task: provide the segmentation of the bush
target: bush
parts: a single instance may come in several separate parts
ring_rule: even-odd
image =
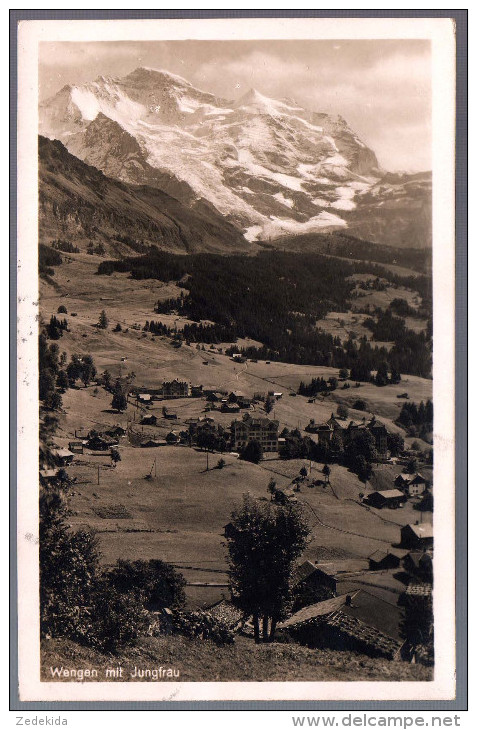
[[[119,559],[112,569],[106,575],[108,584],[121,594],[135,592],[142,595],[144,604],[151,609],[168,608],[181,608],[185,602],[185,595],[184,591],[185,583],[183,576],[170,565],[160,560],[143,560],[131,561]]]
[[[348,409],[345,405],[341,404],[339,404],[337,408],[337,415],[341,418],[346,419],[348,416]]]
[[[57,310],[57,313],[60,314],[67,314],[67,309],[65,305],[60,305]]]
[[[263,451],[260,443],[252,439],[240,452],[240,459],[249,461],[253,463],[258,464],[262,458],[263,454]]]
[[[149,617],[147,612],[141,604],[141,595],[136,593],[123,594],[111,587],[105,581],[98,584],[89,616],[90,621],[87,622],[88,634],[85,638],[87,643],[105,652],[116,653],[121,647],[131,644],[140,636],[145,634],[149,624]]]
[[[219,646],[234,643],[234,634],[226,625],[207,612],[189,612],[175,611],[172,618],[174,630],[178,633],[190,638],[207,639],[212,641]]]
[[[362,411],[366,411],[367,409],[367,405],[365,401],[361,399],[359,399],[354,402],[353,407],[356,410]]]
[[[222,458],[221,457],[217,463],[216,469],[223,469],[225,466],[225,460]]]

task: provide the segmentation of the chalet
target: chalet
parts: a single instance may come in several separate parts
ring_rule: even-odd
[[[157,417],[154,415],[149,415],[143,417],[140,422],[141,425],[157,425]]]
[[[386,428],[384,424],[380,421],[376,419],[374,415],[367,424],[367,428],[373,436],[375,440],[376,444],[376,448],[378,452],[381,456],[387,456],[387,437],[388,433]]]
[[[385,570],[398,568],[400,564],[400,557],[391,552],[386,552],[382,550],[377,550],[368,557],[370,571],[371,570]]]
[[[166,442],[149,438],[141,442],[140,446],[142,447],[140,448],[152,448],[161,446],[165,445]]]
[[[82,429],[75,429],[75,439],[83,441],[83,442],[88,440],[89,436],[89,432],[86,431]]]
[[[84,446],[83,441],[77,440],[73,441],[70,441],[68,445],[69,450],[74,454],[83,454],[84,450]]]
[[[88,449],[95,451],[106,451],[111,448],[118,445],[118,440],[108,436],[99,434],[95,434],[88,440],[87,445]]]
[[[164,418],[168,420],[177,420],[177,416],[178,417],[176,412],[169,411],[165,411],[163,415]]]
[[[431,523],[417,523],[413,525],[409,524],[401,528],[401,546],[405,548],[416,549],[433,548],[433,527]]]
[[[74,454],[68,449],[60,448],[53,452],[53,454],[56,458],[58,462],[61,466],[66,466],[72,463],[74,458]]]
[[[403,566],[408,574],[427,583],[432,583],[433,577],[433,559],[429,552],[415,551],[411,551],[404,556],[403,561]]]
[[[393,607],[394,615],[390,621],[385,612],[390,610],[389,604],[363,591],[357,591],[353,594],[343,595],[313,604],[302,609],[277,626],[277,630],[286,632],[309,646],[361,652],[373,657],[383,657],[389,659],[399,659],[403,641],[399,637],[399,622],[400,610]]]
[[[367,422],[365,417],[359,422],[352,421],[346,422],[346,419],[337,419],[333,412],[330,418],[324,423],[318,424],[312,419],[305,429],[306,432],[317,434],[319,443],[323,445],[329,445],[335,435],[339,435],[342,441],[345,446],[349,445],[358,435],[364,432],[370,432],[375,440],[378,453],[381,457],[387,456],[387,431],[383,423],[377,420],[374,416]]]
[[[375,491],[368,495],[367,500],[366,500],[368,504],[379,509],[385,508],[394,509],[401,507],[406,501],[406,497],[404,493],[397,489],[390,489],[392,490]]]
[[[175,444],[179,442],[180,438],[179,434],[176,431],[172,430],[165,437],[168,444]]]
[[[104,434],[113,438],[118,438],[124,436],[126,433],[126,429],[125,429],[119,425],[117,425],[107,429],[104,433],[106,433]]]
[[[238,403],[234,403],[226,400],[222,402],[221,407],[221,411],[225,413],[232,413],[236,414],[240,412],[240,406]]]
[[[59,469],[44,469],[39,471],[40,483],[45,486],[49,486],[55,483],[59,473]]]
[[[312,562],[307,560],[296,569],[293,584],[294,586],[303,585],[312,589],[329,588],[335,595],[337,586],[336,580],[333,574],[327,570],[325,566],[317,566]]]
[[[218,620],[221,624],[226,626],[231,631],[235,633],[240,629],[243,623],[243,613],[238,609],[229,601],[221,598],[219,601],[205,609],[207,614]]]
[[[242,395],[238,395],[237,398],[237,403],[242,409],[250,408],[252,402],[251,398],[246,397]]]
[[[202,385],[191,385],[191,397],[201,397],[203,394],[203,390]]]
[[[136,396],[136,401],[137,399],[138,403],[149,404],[152,402],[152,395],[149,393],[138,393]]]
[[[395,483],[396,488],[401,489],[409,496],[417,496],[423,493],[428,488],[428,483],[421,474],[406,474],[402,473],[397,476],[394,483]]]
[[[219,403],[222,402],[223,398],[223,394],[217,391],[212,391],[214,392],[209,392],[206,397],[207,402],[215,403]]]
[[[237,420],[231,422],[231,449],[238,451],[245,447],[250,441],[254,440],[261,444],[263,452],[278,452],[278,434],[279,422],[275,420],[271,420],[267,418],[256,418],[247,413],[243,417],[241,421]]]
[[[180,381],[176,379],[171,381],[167,381],[163,382],[162,389],[162,398],[167,399],[186,398],[191,396],[191,387],[189,383],[185,381]]]

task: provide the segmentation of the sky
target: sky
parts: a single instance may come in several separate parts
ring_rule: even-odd
[[[40,44],[39,79],[41,100],[53,95],[66,84],[76,85],[93,80],[100,75],[122,77],[141,65],[161,69],[181,75],[198,88],[228,99],[236,99],[253,87],[268,97],[292,99],[308,110],[341,115],[366,144],[375,152],[381,166],[390,171],[403,170],[413,172],[431,169],[431,44],[425,40],[336,40],[330,41],[211,41],[64,42]]]

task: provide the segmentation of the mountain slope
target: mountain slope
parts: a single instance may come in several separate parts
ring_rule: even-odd
[[[178,253],[188,253],[197,251],[224,252],[246,252],[254,249],[238,230],[205,203],[189,207],[155,187],[129,185],[109,178],[95,168],[87,165],[69,153],[62,143],[39,137],[39,220],[40,242],[47,242],[53,239],[65,239],[85,248],[89,241],[103,244],[107,253],[117,255],[146,250],[147,245],[154,244],[159,248]]]
[[[140,67],[122,79],[102,78],[77,86],[68,86],[40,105],[40,130],[43,135],[61,140],[73,154],[111,176],[128,183],[152,185],[166,191],[188,206],[207,204],[241,228],[248,240],[268,240],[279,236],[345,228],[372,239],[404,246],[420,247],[430,245],[430,177],[423,175],[419,185],[407,185],[403,193],[403,180],[391,180],[380,168],[374,152],[365,145],[341,117],[308,111],[292,101],[270,99],[252,89],[236,101],[223,99],[195,88],[187,80],[164,71]]]

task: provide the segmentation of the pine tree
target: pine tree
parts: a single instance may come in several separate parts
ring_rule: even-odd
[[[102,329],[106,329],[108,326],[108,319],[105,310],[102,310],[99,317],[98,327]]]

